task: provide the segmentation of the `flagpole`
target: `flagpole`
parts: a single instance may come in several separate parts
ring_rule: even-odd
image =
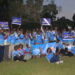
[[[11,25],[10,31],[12,31],[12,22]]]
[[[18,29],[20,29],[21,25],[19,25]]]

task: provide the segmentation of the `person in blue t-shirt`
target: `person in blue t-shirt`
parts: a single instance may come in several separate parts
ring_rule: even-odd
[[[14,49],[15,41],[16,43],[16,38],[13,33],[12,31],[11,34],[7,37],[7,41],[9,44],[9,49],[8,58],[11,59],[11,53]]]
[[[31,48],[27,43],[25,48],[23,48],[24,50],[24,60],[28,60],[32,58],[32,53]]]
[[[4,35],[3,37],[2,33],[0,33],[0,45],[4,45]]]
[[[43,43],[48,43],[49,41],[49,36],[48,38],[47,32],[44,33],[46,34],[42,33]]]
[[[12,33],[8,36],[7,41],[10,45],[14,45],[16,41],[16,38],[13,33]]]
[[[33,42],[36,44],[42,44],[43,42],[42,35],[40,31],[36,34],[35,40],[34,38],[35,41]]]
[[[63,43],[59,40],[57,40],[56,45],[56,47],[60,49],[64,49],[65,47]]]
[[[47,50],[46,57],[49,62],[50,62],[51,58],[53,57],[53,53],[51,49],[49,47]]]
[[[47,58],[49,62],[54,63],[56,63],[59,64],[64,62],[60,60],[59,53],[60,51],[57,47],[56,52],[57,53],[53,53],[53,52],[50,47],[49,49],[48,47],[47,52],[46,58]]]
[[[15,62],[19,56],[18,53],[17,49],[19,48],[16,46],[14,47],[14,51],[12,51],[12,58]]]
[[[49,34],[49,41],[55,41],[56,39],[55,35],[52,33],[52,30]]]
[[[24,35],[23,34],[19,34],[16,40],[16,44],[24,44],[25,40],[24,39]]]
[[[15,45],[14,50],[12,53],[12,57],[14,61],[18,61],[17,60],[21,61],[25,61],[26,63],[26,60],[24,60],[23,51],[22,50],[18,50],[18,46],[16,46]]]

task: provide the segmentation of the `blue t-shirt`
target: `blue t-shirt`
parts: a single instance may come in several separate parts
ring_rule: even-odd
[[[32,39],[30,43],[31,43],[32,46],[34,43],[34,39]]]
[[[18,55],[18,51],[16,50],[15,52],[15,49],[12,53],[12,57],[14,57]]]
[[[75,47],[72,47],[71,50],[74,55],[75,55]]]
[[[24,50],[18,50],[18,54],[19,56],[24,55]]]
[[[49,53],[51,54],[46,54],[46,57],[49,62],[53,56],[53,52]]]
[[[54,41],[55,36],[54,35],[51,31],[49,34],[49,37],[50,41]]]
[[[24,36],[23,33],[22,35],[21,33],[20,38],[22,38],[23,40]]]
[[[28,37],[26,40],[25,38],[25,44],[31,45],[31,41]]]
[[[29,52],[31,51],[27,48],[24,48],[25,51]]]
[[[1,33],[0,35],[0,45],[3,45],[4,43],[4,37]]]
[[[26,55],[29,54],[30,50],[29,48],[23,48],[23,50],[27,52]]]
[[[42,35],[36,35],[35,43],[40,43],[41,45],[42,41]]]
[[[19,38],[18,36],[15,43],[18,44],[24,44],[25,43],[25,39],[24,38],[19,36]]]
[[[65,48],[63,44],[62,43],[58,43],[57,42],[56,47],[60,49],[64,49]]]
[[[7,39],[7,43],[8,42],[11,44],[15,44],[16,40],[16,37],[13,35],[9,35]]]

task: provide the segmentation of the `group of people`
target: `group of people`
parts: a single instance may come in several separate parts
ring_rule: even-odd
[[[12,59],[15,61],[19,60],[20,61],[25,61],[25,62],[30,59],[32,58],[32,53],[31,49],[27,44],[25,48],[24,48],[22,44],[18,44],[20,45],[15,45],[14,48],[14,52],[13,50],[11,56],[12,54]]]
[[[25,31],[21,29],[19,30],[13,29],[12,31],[6,30],[1,30],[0,33],[0,45],[9,45],[9,51],[8,56],[10,60],[12,58],[15,62],[16,60],[25,61],[32,58],[34,55],[32,53],[32,45],[44,44],[45,43],[56,42],[56,50],[54,54],[51,49],[52,48],[48,48],[47,50],[47,53],[45,54],[46,56],[50,54],[54,55],[50,58],[53,58],[49,61],[51,62],[54,62],[59,61],[59,53],[60,55],[64,55],[73,56],[74,54],[74,52],[70,52],[73,50],[71,50],[72,48],[70,47],[75,47],[75,33],[75,29],[69,29],[67,30],[65,29],[62,31],[56,28],[45,28],[45,30],[42,26],[40,29],[36,28],[38,29],[28,30]],[[70,35],[69,37],[66,35],[67,38],[72,38],[74,39],[73,42],[72,42],[68,44],[69,43],[64,43],[63,41],[63,37],[62,35],[66,33],[72,33],[74,36],[72,36]],[[40,48],[40,52],[41,54],[41,50]],[[36,55],[37,57],[40,55]]]

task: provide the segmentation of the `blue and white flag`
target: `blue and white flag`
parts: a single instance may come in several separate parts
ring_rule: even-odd
[[[8,22],[0,22],[0,29],[9,29]]]
[[[65,39],[67,39],[71,37],[72,36],[74,36],[74,33],[70,32],[66,32],[62,34],[62,37]]]
[[[47,48],[50,48],[54,50],[52,50],[54,54],[56,50],[56,42],[54,42],[52,43],[40,44],[36,45],[32,45],[32,54],[35,55],[40,55],[40,53],[45,54],[47,53]]]
[[[20,17],[12,17],[12,24],[21,25],[22,18]]]
[[[47,26],[51,25],[51,19],[49,18],[41,18],[41,25]]]
[[[69,43],[69,44],[74,42],[74,38],[71,37],[74,36],[74,33],[70,32],[66,32],[62,34],[62,38],[63,36],[62,41],[62,42]]]

